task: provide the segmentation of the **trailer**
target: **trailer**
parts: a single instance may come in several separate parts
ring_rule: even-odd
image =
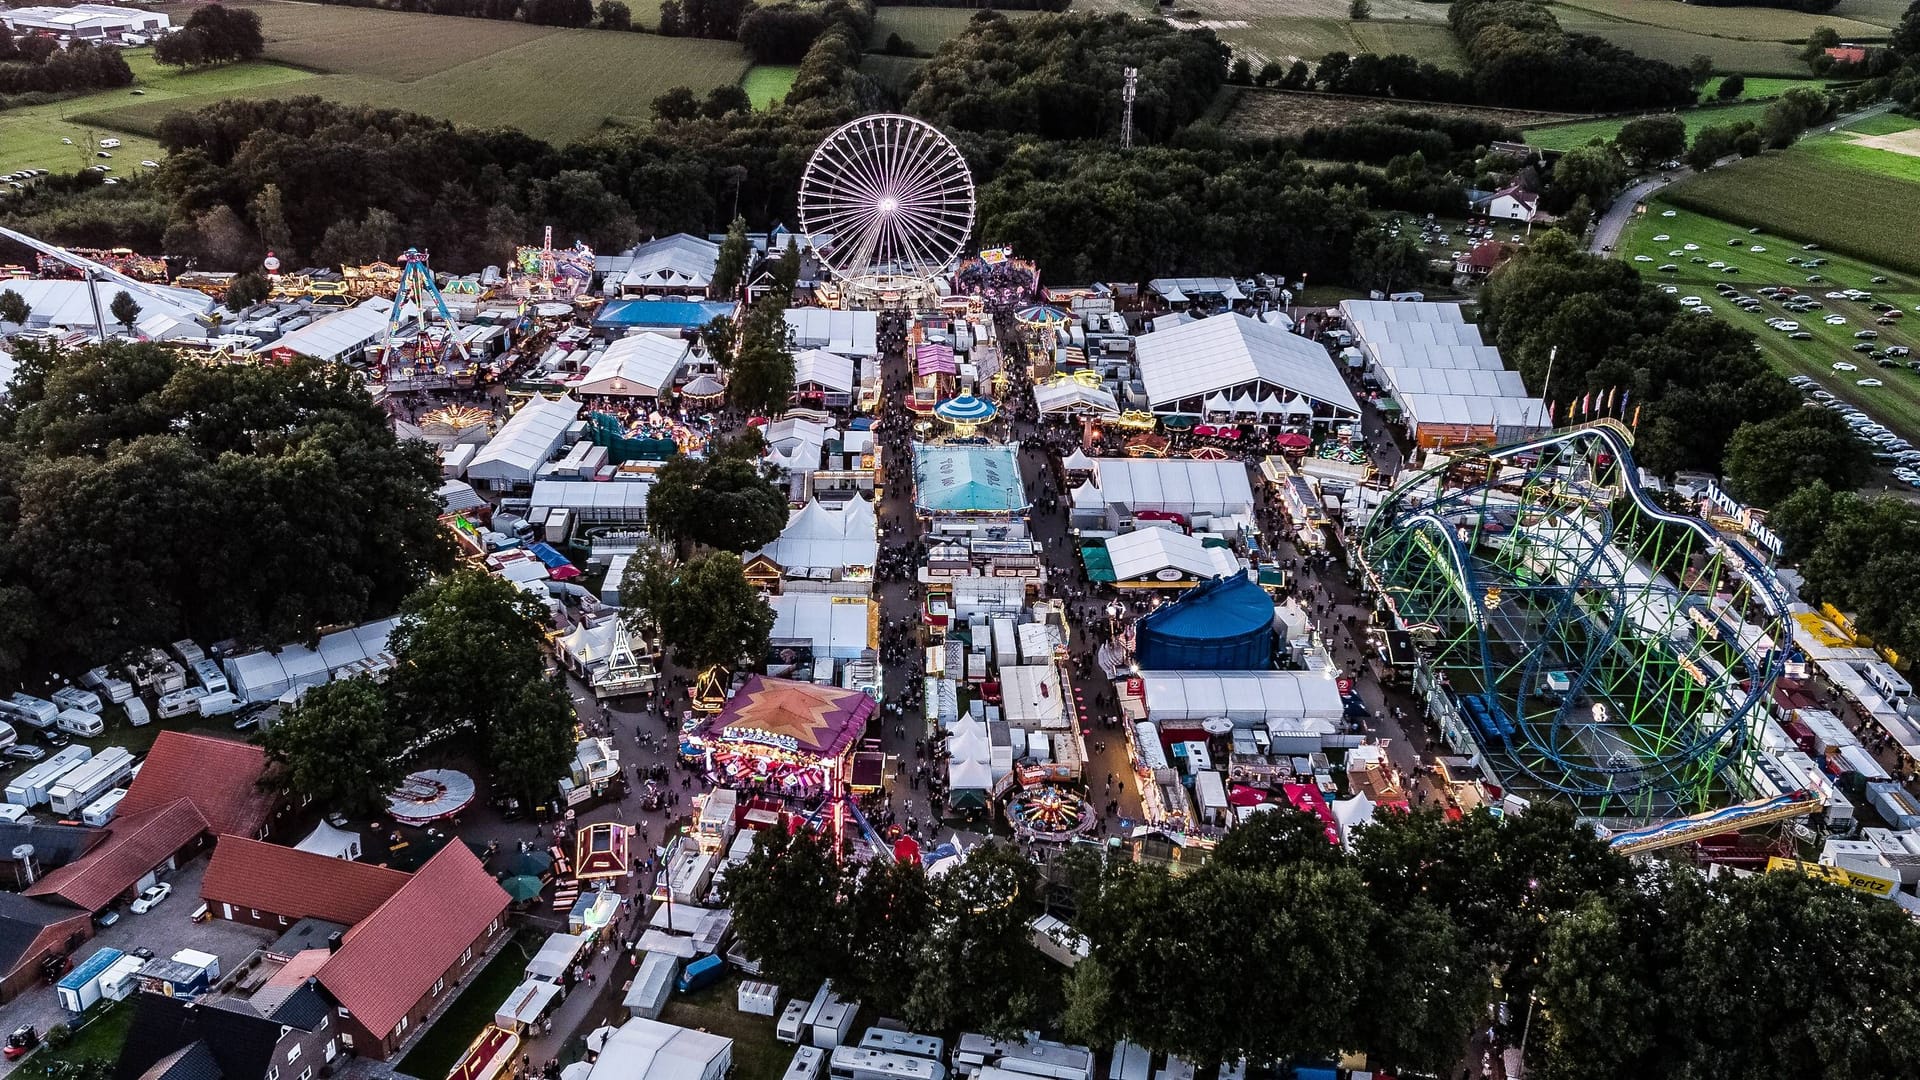
[[[83,1013],[101,998],[101,980],[108,970],[125,955],[120,949],[102,948],[81,962],[56,985],[56,993],[62,1007],[75,1014]]]
[[[112,821],[117,812],[117,807],[127,794],[127,788],[114,788],[82,809],[80,817],[85,825],[93,827],[104,827]]]
[[[858,1044],[862,1048],[926,1058],[937,1061],[945,1059],[945,1040],[939,1037],[874,1027],[866,1030]]]
[[[69,772],[91,759],[94,751],[83,745],[73,745],[62,749],[44,761],[23,772],[6,785],[5,794],[7,803],[28,808],[40,806],[47,801],[51,787]]]
[[[53,702],[63,710],[75,709],[98,715],[103,710],[103,704],[99,696],[88,690],[74,686],[66,686],[56,691],[51,695]]]
[[[49,805],[56,814],[71,815],[80,811],[123,783],[130,776],[134,761],[133,755],[122,747],[109,747],[93,758],[62,776],[48,791]]]
[[[940,1062],[921,1057],[842,1045],[833,1047],[829,1059],[829,1074],[832,1080],[945,1080],[947,1070]]]
[[[117,1002],[125,999],[138,989],[137,974],[145,962],[141,957],[129,954],[121,957],[101,975],[99,982],[100,994],[103,999]]]
[[[0,714],[10,720],[24,723],[37,729],[44,730],[52,728],[61,708],[52,702],[20,692],[16,692],[0,703]]]

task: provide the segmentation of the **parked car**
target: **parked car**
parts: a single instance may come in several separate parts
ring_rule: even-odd
[[[6,758],[18,761],[36,762],[42,760],[46,757],[46,751],[40,747],[28,744],[16,744],[0,752]]]
[[[149,912],[168,899],[172,891],[171,884],[163,882],[150,887],[144,891],[133,901],[131,908],[134,913],[143,914]]]

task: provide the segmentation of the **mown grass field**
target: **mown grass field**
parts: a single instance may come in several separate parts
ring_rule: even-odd
[[[1823,26],[1834,28],[1844,40],[1869,39],[1886,36],[1886,27],[1852,20],[1838,10],[1817,15],[1771,7],[1725,7],[1699,6],[1668,0],[1557,0],[1555,9],[1574,9],[1621,21],[1714,37],[1764,41],[1803,41],[1816,29]],[[1553,13],[1565,24],[1567,11],[1557,10]]]
[[[1920,439],[1920,374],[1905,367],[1882,368],[1852,349],[1858,329],[1874,329],[1882,333],[1876,344],[1920,347],[1920,277],[1829,250],[1803,252],[1800,241],[1769,230],[1750,235],[1746,227],[1657,200],[1625,230],[1617,249],[1623,259],[1645,256],[1650,262],[1632,262],[1646,280],[1676,286],[1681,296],[1701,296],[1722,318],[1755,334],[1767,359],[1783,372],[1813,376],[1830,392],[1861,408],[1910,439]],[[1735,284],[1742,294],[1754,296],[1762,285],[1788,285],[1820,300],[1825,307],[1804,313],[1785,313],[1777,303],[1765,300],[1760,311],[1750,314],[1720,297],[1712,287],[1723,280]],[[1863,289],[1907,312],[1898,326],[1875,326],[1876,315],[1865,304],[1825,298],[1824,293],[1847,288]],[[1790,318],[1814,339],[1798,342],[1764,324],[1771,317]],[[1742,269],[1741,275],[1729,276],[1689,259],[1723,260]],[[1829,264],[1812,271],[1787,263],[1787,258],[1827,257]],[[1883,387],[1860,387],[1855,383],[1859,378],[1880,378]],[[1823,320],[1830,315],[1845,316],[1846,325],[1829,327]],[[1835,372],[1835,362],[1855,364],[1857,371]],[[1678,264],[1678,273],[1659,273],[1658,265]],[[1806,283],[1809,273],[1818,273],[1823,282]],[[1754,244],[1768,249],[1761,254],[1748,251]],[[1888,276],[1887,283],[1872,283],[1874,276]],[[1698,251],[1685,252],[1686,243],[1698,244]]]
[[[35,167],[68,172],[97,163],[113,165],[115,173],[123,176],[139,170],[138,161],[160,157],[159,145],[148,138],[104,130],[79,118],[101,109],[135,103],[171,101],[211,94],[247,93],[266,87],[285,85],[312,78],[309,72],[265,61],[249,62],[190,74],[154,63],[150,49],[137,49],[123,54],[137,79],[131,88],[109,90],[43,105],[21,107],[0,112],[0,173]],[[100,138],[118,137],[123,141],[110,162],[93,157]]]
[[[1809,139],[1793,153],[1810,155],[1841,168],[1875,174],[1920,185],[1920,157],[1858,144],[1840,133]]]
[[[1364,50],[1383,55],[1400,54],[1412,55],[1433,63],[1439,67],[1458,70],[1466,68],[1466,58],[1450,29],[1444,24],[1398,21],[1371,20],[1351,24],[1351,32]]]
[[[1761,75],[1806,76],[1807,67],[1797,59],[1801,43],[1717,37],[1628,21],[1580,8],[1557,6],[1551,9],[1563,28],[1571,32],[1592,34],[1647,57],[1684,65],[1695,55],[1706,54],[1714,59],[1717,70]],[[1724,13],[1721,17],[1732,21],[1752,12],[1774,10],[1750,8],[1703,8],[1698,10]]]
[[[1550,149],[1564,150],[1586,145],[1596,138],[1610,141],[1632,117],[1610,117],[1529,128],[1523,133],[1529,145]],[[1742,102],[1723,106],[1710,106],[1677,112],[1687,126],[1689,138],[1702,127],[1727,124],[1743,120],[1759,121],[1767,106],[1767,102]]]
[[[1884,135],[1920,129],[1920,121],[1890,112],[1867,117],[1848,125],[1848,130],[1867,135]]]
[[[978,10],[969,8],[917,7],[887,5],[876,9],[870,48],[880,48],[892,33],[897,33],[924,54],[931,54],[944,42],[961,34]],[[1028,18],[1037,13],[1030,11],[1006,11],[999,13],[1010,19]]]
[[[567,30],[485,20],[290,3],[259,5],[268,33],[270,58],[324,73],[295,82],[233,88],[94,109],[76,117],[83,124],[148,135],[171,111],[201,107],[224,98],[315,94],[340,102],[410,110],[475,127],[514,127],[557,144],[580,139],[608,126],[645,125],[652,99],[673,86],[687,86],[700,96],[715,86],[740,81],[749,64],[735,43],[586,30]]]
[[[747,72],[742,85],[756,109],[765,110],[782,103],[798,75],[798,65],[756,65]]]

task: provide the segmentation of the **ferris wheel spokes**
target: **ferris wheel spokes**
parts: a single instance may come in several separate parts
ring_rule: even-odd
[[[889,292],[912,291],[916,280],[922,288],[953,264],[971,234],[975,205],[972,177],[964,158],[945,136],[922,121],[894,113],[856,119],[833,132],[816,150],[802,176],[799,217],[808,234],[820,238],[815,249],[834,276],[857,288],[878,287],[883,278]]]

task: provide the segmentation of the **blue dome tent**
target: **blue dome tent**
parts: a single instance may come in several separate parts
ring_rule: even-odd
[[[1136,662],[1141,671],[1257,671],[1271,668],[1274,642],[1274,603],[1264,589],[1242,573],[1203,582],[1176,601],[1142,617],[1136,629]]]

